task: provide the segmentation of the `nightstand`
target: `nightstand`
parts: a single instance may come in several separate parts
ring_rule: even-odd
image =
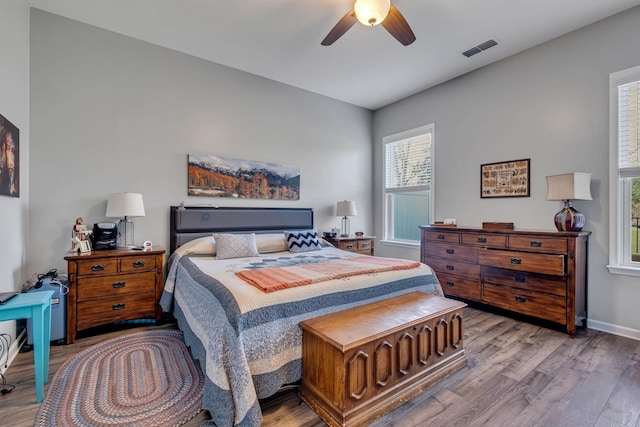
[[[71,255],[64,257],[68,264],[67,325],[66,344],[74,343],[78,331],[118,321],[143,318],[153,318],[159,322],[162,314],[159,302],[162,291],[164,249],[155,248],[146,251],[128,249],[98,250],[85,254]]]
[[[336,247],[343,250],[354,252],[366,255],[374,256],[374,242],[375,236],[351,236],[345,237],[337,236],[333,238],[323,237],[325,239]]]

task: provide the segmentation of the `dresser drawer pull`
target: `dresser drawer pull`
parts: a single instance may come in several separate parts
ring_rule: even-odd
[[[511,264],[515,264],[517,265],[521,264],[522,260],[519,258],[511,258],[510,260]]]
[[[447,281],[445,282],[446,286],[450,286],[451,287],[455,286],[454,282],[450,281]]]
[[[121,288],[125,287],[125,282],[123,281],[119,281],[121,282],[113,282],[112,285],[113,288]]]
[[[515,281],[521,283],[527,282],[526,281],[526,280],[525,276],[523,276],[517,275],[519,276],[515,276]]]
[[[361,245],[362,248],[367,248],[368,246],[368,244],[366,243],[364,243],[362,244]]]
[[[520,296],[515,296],[515,300],[516,302],[520,302],[522,303],[526,302],[526,297]]]
[[[542,247],[542,242],[538,241],[531,241],[530,244],[531,247],[538,247],[536,248]]]
[[[143,261],[136,261],[132,264],[134,268],[140,268],[145,266],[145,262]]]
[[[99,265],[95,265],[91,266],[91,270],[94,271],[101,271],[105,270],[105,265],[103,264],[97,264]]]
[[[478,243],[486,243],[487,241],[488,240],[484,237],[478,237],[477,240]]]
[[[454,270],[454,266],[452,265],[446,265],[446,269],[450,271]]]
[[[120,310],[125,308],[125,303],[120,303],[112,305],[112,310]]]
[[[443,240],[445,239],[445,235],[443,234],[438,234],[437,237],[437,239]]]
[[[354,245],[352,244],[348,244],[347,247],[347,249],[353,249],[354,247]]]
[[[454,254],[455,250],[454,252],[454,249],[446,249],[446,253],[449,254]]]

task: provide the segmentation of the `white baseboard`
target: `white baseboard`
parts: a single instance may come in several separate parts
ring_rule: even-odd
[[[637,340],[640,340],[640,330],[625,327],[611,324],[604,322],[588,319],[587,320],[587,326],[588,328],[621,336]]]
[[[23,345],[26,343],[27,337],[27,330],[28,329],[24,328],[15,340],[11,344],[9,351],[7,365],[6,363],[7,368],[5,368],[4,359],[0,367],[0,373],[4,374],[15,358],[18,354]]]

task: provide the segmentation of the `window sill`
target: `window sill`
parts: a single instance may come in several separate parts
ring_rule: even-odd
[[[618,274],[632,276],[640,277],[640,267],[625,266],[615,265],[607,265],[608,271],[613,274]]]
[[[397,241],[392,240],[381,240],[381,244],[388,246],[392,246],[408,248],[414,248],[419,249],[420,247],[420,242]]]

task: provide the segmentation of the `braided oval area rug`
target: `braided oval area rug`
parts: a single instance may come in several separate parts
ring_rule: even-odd
[[[45,398],[36,417],[34,426],[140,426],[180,426],[200,412],[202,406],[204,378],[199,364],[193,360],[184,342],[182,331],[159,329],[133,333],[107,340],[84,350],[65,362],[53,377]]]

